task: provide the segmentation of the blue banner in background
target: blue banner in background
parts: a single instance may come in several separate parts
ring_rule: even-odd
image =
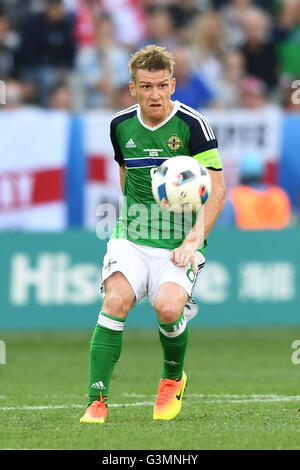
[[[66,178],[66,188],[65,195],[67,203],[68,225],[70,227],[82,227],[84,220],[84,196],[86,176],[86,165],[84,145],[84,136],[83,123],[80,116],[73,115],[70,122],[69,144],[67,165]]]
[[[281,156],[279,162],[279,185],[289,194],[293,209],[299,213],[300,195],[300,114],[285,114],[283,124],[283,135],[281,152]]]
[[[0,234],[0,242],[2,250],[0,270],[1,274],[0,293],[1,299],[0,330],[92,329],[96,323],[102,302],[100,291],[100,271],[106,248],[106,241],[99,240],[94,233],[74,230],[64,233],[24,233]],[[195,299],[199,306],[199,313],[190,323],[190,327],[226,326],[300,325],[300,273],[299,228],[266,232],[243,232],[233,229],[219,230],[215,228],[209,238],[209,243],[206,252],[207,262],[199,277],[195,290]],[[154,311],[144,299],[129,314],[126,324],[127,328],[148,328],[157,326],[156,316]]]

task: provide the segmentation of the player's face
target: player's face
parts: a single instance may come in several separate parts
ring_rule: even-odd
[[[174,104],[170,99],[175,89],[175,78],[172,78],[168,70],[151,71],[143,69],[137,69],[136,78],[135,82],[130,81],[129,86],[131,94],[136,98],[141,108],[141,112],[143,120],[147,125],[154,126],[164,121],[168,116],[172,110]]]

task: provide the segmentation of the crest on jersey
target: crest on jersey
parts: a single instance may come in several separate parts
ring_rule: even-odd
[[[109,259],[105,267],[103,268],[106,270],[110,270],[112,266],[112,265],[117,263],[117,261]]]
[[[167,140],[167,144],[169,148],[173,151],[177,150],[182,144],[182,142],[178,136],[177,135],[173,135]]]

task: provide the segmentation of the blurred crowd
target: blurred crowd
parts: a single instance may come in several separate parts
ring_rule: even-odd
[[[0,79],[6,83],[6,107],[13,108],[27,104],[57,109],[76,110],[99,108],[126,108],[135,102],[128,92],[128,61],[131,54],[144,45],[153,44],[164,46],[175,55],[177,85],[174,97],[195,108],[224,108],[239,107],[255,109],[270,104],[280,106],[288,110],[300,110],[300,105],[292,98],[294,82],[300,78],[300,0],[113,0],[5,0],[0,0]]]

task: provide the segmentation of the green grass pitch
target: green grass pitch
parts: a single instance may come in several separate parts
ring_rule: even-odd
[[[160,345],[157,331],[124,330],[123,353],[112,376],[109,413],[105,425],[78,423],[84,411],[87,398],[88,366],[88,354],[91,332],[1,333],[1,339],[5,341],[7,358],[5,365],[0,365],[0,449],[62,449],[142,450],[266,449],[300,449],[300,366],[292,363],[292,342],[300,337],[300,328],[256,329],[191,329],[185,368],[188,378],[188,386],[184,395],[182,411],[173,421],[152,421],[152,409],[160,376],[162,362]]]

